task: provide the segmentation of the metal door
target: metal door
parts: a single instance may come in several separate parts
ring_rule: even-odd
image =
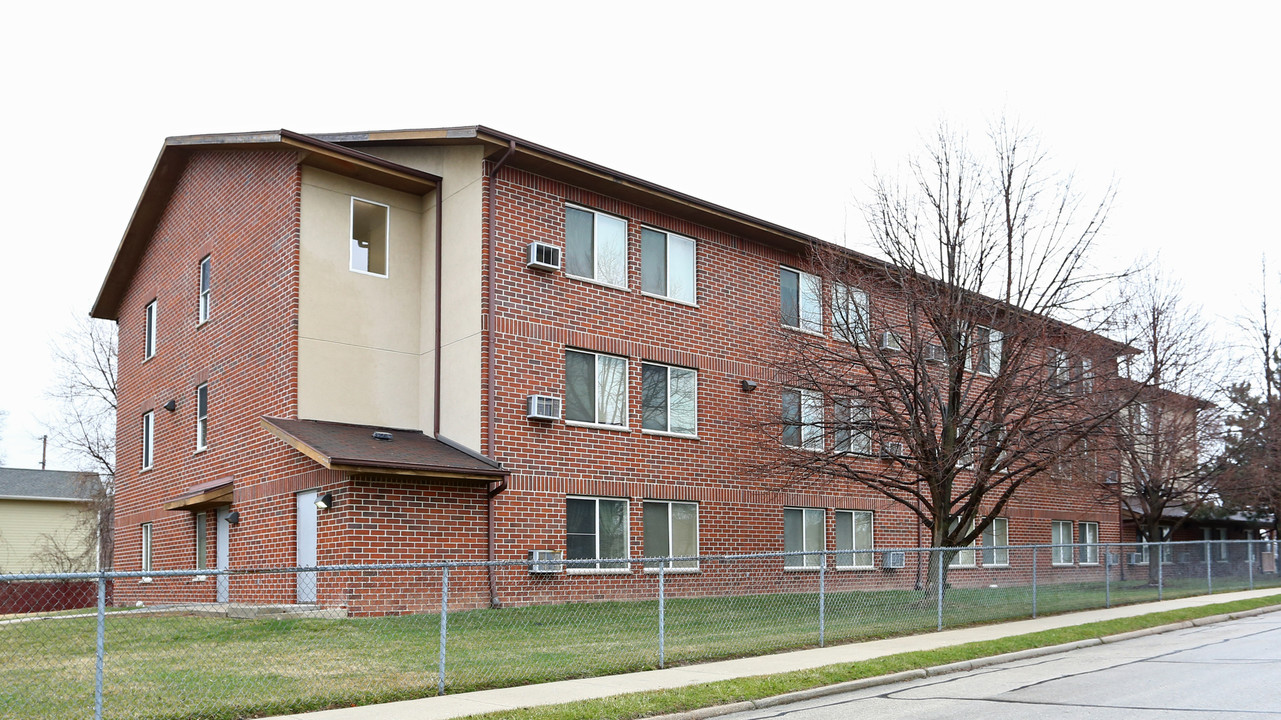
[[[296,567],[314,567],[317,563],[317,511],[316,504],[318,493],[315,489],[297,494],[296,555]],[[317,599],[317,572],[299,572],[296,579],[296,602],[301,603],[314,603]]]
[[[223,571],[229,567],[229,526],[227,518],[230,508],[225,506],[217,509],[216,514],[216,548],[215,569]],[[216,577],[216,602],[224,603],[229,601],[229,576],[219,573]]]

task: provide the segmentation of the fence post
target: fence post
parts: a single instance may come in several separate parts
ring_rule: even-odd
[[[1165,549],[1167,547],[1163,544],[1157,544],[1155,562],[1157,562],[1158,568],[1158,601],[1163,601],[1163,569]],[[1150,553],[1149,561],[1153,560]]]
[[[937,564],[936,593],[937,597],[937,630],[942,632],[943,626],[943,609],[944,587],[944,570],[943,566],[944,554],[942,550],[931,550],[931,558],[935,552],[938,555]]]
[[[1254,576],[1253,572],[1254,560],[1254,554],[1253,550],[1254,546],[1254,541],[1247,541],[1247,560],[1249,583],[1249,589],[1254,590]]]
[[[97,583],[97,617],[96,640],[95,693],[95,709],[94,716],[95,720],[102,720],[104,708],[104,669],[105,647],[105,596],[106,582],[105,571],[100,571]]]
[[[1212,549],[1211,542],[1207,540],[1205,544],[1206,572],[1207,580],[1207,595],[1213,595],[1212,574],[1212,560],[1211,553]]]
[[[438,695],[445,695],[447,644],[447,628],[449,581],[449,567],[445,565],[442,569],[442,589],[440,623],[438,686]]]
[[[821,561],[819,577],[819,594],[818,601],[819,623],[819,646],[824,648],[825,638],[825,574],[828,557],[825,552],[821,556]]]
[[[665,668],[665,572],[666,562],[661,562],[659,566],[658,581],[659,596],[658,601],[659,649],[659,668]]]
[[[1105,545],[1103,550],[1104,554],[1103,560],[1105,579],[1105,608],[1111,608],[1110,592],[1111,558],[1110,547]],[[1121,554],[1119,551],[1118,558],[1121,558]]]
[[[1037,618],[1037,564],[1038,548],[1034,545],[1032,548],[1032,619]]]

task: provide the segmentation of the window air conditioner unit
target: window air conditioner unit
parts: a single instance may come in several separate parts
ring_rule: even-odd
[[[1105,562],[1108,567],[1114,567],[1120,565],[1120,554],[1110,552],[1105,554]]]
[[[930,343],[925,345],[924,350],[924,358],[927,363],[941,364],[946,362],[946,355],[944,347],[939,344]]]
[[[556,550],[535,549],[529,551],[529,574],[559,574],[565,569],[561,552]]]
[[[557,397],[536,395],[528,397],[527,419],[555,421],[560,419],[561,411],[561,399]]]
[[[1191,553],[1180,553],[1178,556],[1178,562],[1181,564],[1186,564],[1192,562],[1192,557]]]
[[[1118,476],[1117,472],[1113,471],[1109,472],[1105,475],[1104,484],[1117,484],[1118,480]]]
[[[541,242],[533,242],[528,247],[527,266],[532,269],[547,270],[559,270],[561,263],[561,249],[553,245]]]
[[[1133,552],[1128,554],[1129,565],[1138,565],[1145,564],[1143,558],[1142,553],[1137,552]]]
[[[884,331],[881,336],[879,346],[881,350],[897,352],[902,350],[901,344],[897,336],[891,331]]]
[[[906,555],[905,551],[890,551],[881,553],[881,565],[882,569],[902,569],[905,567]]]
[[[882,443],[880,456],[883,458],[896,458],[903,457],[903,444],[900,442],[885,442],[887,443]]]

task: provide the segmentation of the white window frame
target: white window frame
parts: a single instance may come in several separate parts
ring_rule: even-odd
[[[153,569],[153,550],[154,546],[153,531],[153,525],[151,522],[141,523],[141,565],[140,570],[143,572],[151,572]]]
[[[873,453],[873,436],[867,429],[871,422],[871,409],[861,399],[843,398],[835,401],[833,405],[834,424],[833,437],[833,451],[871,457]]]
[[[837,570],[869,570],[875,567],[874,549],[875,545],[875,517],[872,510],[835,510],[834,527],[836,535],[835,562]],[[839,521],[842,515],[850,515],[850,525],[849,550],[843,550]],[[857,540],[859,536],[858,528],[861,521],[867,525],[869,544],[865,547],[859,547]],[[842,562],[848,558],[849,562]]]
[[[1217,528],[1218,540],[1221,541],[1218,546],[1217,561],[1226,563],[1229,559],[1229,545],[1227,544],[1228,536],[1228,528]]]
[[[1078,525],[1078,541],[1081,545],[1080,550],[1079,564],[1085,566],[1099,565],[1099,539],[1100,523],[1091,521],[1080,521]]]
[[[143,413],[142,420],[142,459],[141,470],[149,470],[154,466],[155,438],[154,426],[155,422],[154,409]]]
[[[1075,548],[1070,546],[1074,543],[1073,537],[1075,523],[1071,520],[1051,520],[1051,544],[1056,546],[1061,545],[1066,547],[1051,547],[1051,566],[1071,566],[1075,564]]]
[[[196,392],[196,451],[207,449],[208,433],[208,405],[209,399],[208,382],[197,385]]]
[[[566,496],[566,513],[568,517],[568,506],[570,501],[593,501],[593,515],[594,559],[599,561],[593,564],[577,562],[566,566],[569,574],[620,574],[630,572],[630,565],[623,561],[620,567],[611,562],[606,568],[600,560],[613,558],[601,558],[600,501],[622,502],[624,509],[623,538],[622,542],[625,553],[624,558],[630,558],[630,501],[626,498],[586,496]],[[567,518],[566,525],[566,539],[569,535]],[[566,558],[569,559],[568,546],[567,541]],[[582,558],[578,560],[588,560],[592,558]]]
[[[972,568],[977,566],[977,554],[975,551],[977,547],[978,537],[966,546],[960,547],[950,563],[948,568]],[[974,523],[972,521],[969,526],[969,531],[972,531]]]
[[[642,527],[646,540],[650,535],[650,528],[644,525],[645,517],[644,510],[646,506],[661,505],[666,508],[666,520],[667,542],[670,556],[676,556],[672,549],[675,545],[674,530],[674,524],[672,518],[673,507],[679,505],[692,507],[694,511],[694,543],[697,555],[700,546],[699,527],[700,519],[698,502],[667,500],[643,500],[642,505]],[[665,566],[666,572],[697,572],[699,568],[699,561],[695,559],[662,562],[645,564],[645,572],[658,572],[660,564]],[[649,556],[648,552],[644,553]]]
[[[989,377],[993,377],[1000,373],[1001,367],[1004,337],[1002,332],[987,326],[980,325],[975,327],[977,358],[975,364],[975,371],[979,374]],[[984,369],[985,360],[987,365]]]
[[[1082,394],[1088,394],[1094,391],[1095,372],[1094,368],[1093,359],[1086,357],[1081,357],[1080,362],[1081,373],[1079,389]]]
[[[212,255],[205,255],[198,264],[198,326],[210,320],[211,308],[212,264]]]
[[[157,300],[154,299],[145,306],[144,313],[145,317],[144,322],[144,362],[155,356],[157,344],[157,329],[158,313]]]
[[[822,508],[784,507],[784,522],[783,545],[784,552],[813,552],[817,554],[811,555],[784,556],[784,571],[803,570],[818,570],[823,564],[825,556],[817,553],[826,550],[826,511]],[[789,511],[800,513],[801,531],[801,547],[793,549],[787,548],[787,520]],[[821,517],[821,527],[816,548],[810,546],[815,544],[807,531],[810,520],[816,516]]]
[[[1009,548],[999,546],[1009,546],[1009,523],[1007,518],[998,517],[992,519],[991,522],[981,535],[982,543],[982,563],[984,567],[999,568],[1009,568]],[[1000,537],[998,537],[998,526]]]
[[[566,203],[565,208],[593,214],[592,277],[570,273],[568,260],[569,252],[568,222],[565,223],[564,261],[565,275],[571,278],[607,287],[625,290],[629,289],[630,275],[630,223],[628,218],[572,203]],[[622,283],[615,283],[600,279],[601,272],[596,240],[601,216],[623,222],[623,255],[624,261]]]
[[[657,228],[649,225],[642,225],[642,243],[641,286],[643,295],[658,298],[693,307],[698,307],[698,242],[693,238]],[[666,245],[665,254],[666,266],[665,270],[666,286],[663,293],[657,293],[645,290],[645,269],[643,245],[644,241],[644,235],[647,231],[664,236]],[[671,249],[674,241],[688,243],[692,249],[691,258],[692,265],[690,278],[692,298],[686,299],[675,297],[671,293],[672,266],[671,262],[672,254]]]
[[[390,277],[391,253],[391,244],[392,230],[389,205],[357,196],[351,196],[349,211],[349,236],[348,240],[349,258],[349,270],[358,274],[385,279]],[[354,245],[357,241],[354,236],[354,227],[357,202],[384,208],[386,216],[386,239],[385,257],[386,273],[378,273],[360,269],[355,266],[355,260]]]
[[[641,420],[642,432],[646,434],[665,435],[680,437],[698,438],[698,416],[699,372],[694,369],[647,361],[641,361],[642,383],[642,416]],[[671,404],[672,374],[673,370],[692,374],[694,383],[693,412],[694,426],[692,432],[680,432],[671,430]],[[666,429],[654,429],[645,427],[645,408],[644,377],[645,367],[661,368],[667,372],[667,396],[664,401],[665,419]]]
[[[813,451],[822,451],[824,447],[823,416],[824,412],[821,393],[814,390],[799,388],[784,388],[780,393],[780,410],[783,404],[783,394],[788,393],[797,393],[799,415],[796,425],[799,444],[794,445],[787,443],[783,436],[792,425],[784,419],[783,431],[780,435],[780,441],[784,446]]]
[[[629,403],[630,363],[626,357],[575,348],[565,348],[566,359],[570,353],[593,356],[593,381],[594,395],[593,420],[589,421],[569,419],[568,415],[569,375],[568,360],[565,364],[565,381],[566,393],[565,408],[566,424],[577,426],[620,431],[629,431]],[[622,411],[622,424],[617,424],[600,421],[601,407],[600,387],[601,357],[623,361],[623,371],[622,396],[620,400]]]
[[[198,512],[194,514],[195,531],[195,569],[207,569],[208,565],[207,540],[207,517],[205,512]]]
[[[1050,347],[1047,350],[1048,385],[1053,389],[1062,392],[1067,392],[1071,389],[1070,367],[1071,369],[1070,359],[1066,350]]]
[[[780,323],[784,327],[816,335],[823,335],[823,314],[822,282],[819,277],[788,266],[779,266],[780,306]],[[797,276],[797,325],[789,325],[782,311],[782,277],[784,273],[789,273]]]
[[[841,283],[833,283],[832,292],[832,316],[833,336],[847,343],[870,346],[870,300],[867,292],[859,288]]]

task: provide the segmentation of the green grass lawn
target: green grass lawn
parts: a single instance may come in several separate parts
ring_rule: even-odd
[[[107,718],[239,718],[428,696],[437,692],[441,619],[436,615],[341,619],[270,617],[252,620],[147,614],[113,614],[106,623],[105,714]],[[659,660],[658,601],[586,603],[452,612],[448,617],[447,688],[454,692],[656,668]],[[95,618],[64,618],[0,626],[0,718],[82,718],[93,714]],[[726,598],[672,599],[665,604],[666,660],[669,665],[813,646],[819,643],[818,600],[815,594],[775,594]],[[825,604],[825,640],[829,644],[934,630],[937,607],[919,591],[829,592]],[[944,606],[946,627],[954,627],[1028,616],[1032,608],[1030,587],[949,589]],[[1103,584],[1043,585],[1038,590],[1038,612],[1046,614],[1103,606]],[[1112,584],[1113,605],[1156,600],[1156,591],[1137,581]],[[1166,587],[1165,598],[1205,593],[1204,581],[1179,580]],[[1224,581],[1215,590],[1244,589]]]

